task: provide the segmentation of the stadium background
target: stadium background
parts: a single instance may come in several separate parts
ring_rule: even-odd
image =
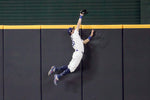
[[[150,49],[149,45],[150,41],[150,16],[149,12],[150,10],[150,0],[79,0],[75,1],[63,0],[65,1],[57,0],[53,1],[47,0],[40,1],[34,0],[1,0],[0,3],[0,100],[71,100],[69,99],[76,100],[149,100],[150,86],[149,87],[150,81],[150,61],[149,63],[150,55]],[[66,30],[69,26],[75,25],[79,16],[79,11],[84,8],[88,9],[89,13],[83,20],[83,24],[80,31],[82,34],[82,38],[86,38],[93,27],[96,31],[96,35],[92,40],[85,48],[85,52],[84,57],[77,71],[67,76],[60,83],[57,87],[54,86],[53,81],[53,76],[47,78],[47,73],[51,65],[60,65],[67,64],[71,58],[73,50],[71,46],[71,41]]]

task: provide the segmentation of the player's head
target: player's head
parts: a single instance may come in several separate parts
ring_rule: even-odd
[[[74,27],[70,27],[68,30],[68,34],[70,35],[74,32],[75,28]]]

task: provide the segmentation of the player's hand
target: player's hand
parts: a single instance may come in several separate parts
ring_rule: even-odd
[[[94,30],[92,29],[90,36],[93,37],[94,33]]]
[[[88,14],[87,10],[85,9],[84,9],[80,11],[80,16],[84,16],[84,15]]]
[[[80,13],[80,16],[84,16],[84,14]]]

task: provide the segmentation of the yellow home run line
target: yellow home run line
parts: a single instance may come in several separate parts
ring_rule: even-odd
[[[76,25],[0,25],[0,29],[69,29],[67,28],[75,26],[76,28]],[[123,29],[121,28],[128,29],[132,29],[136,28],[134,29],[139,28],[150,28],[150,24],[137,24],[133,25],[81,25],[81,27],[79,28],[86,29]]]
[[[0,25],[0,29],[3,29],[3,25]]]
[[[132,28],[130,29],[143,28],[150,28],[150,24],[137,24],[133,25],[123,25],[123,28],[125,29],[129,29]]]
[[[75,25],[41,25],[41,29],[68,29],[70,27],[77,26]],[[80,28],[81,28],[81,27],[80,26]]]
[[[81,25],[80,28],[85,29],[121,29],[122,27],[122,25]],[[76,25],[41,25],[41,29],[69,29],[67,28],[75,26],[76,28]]]
[[[4,29],[41,29],[41,25],[4,25]]]

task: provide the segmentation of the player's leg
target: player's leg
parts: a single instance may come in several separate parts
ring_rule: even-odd
[[[75,54],[72,62],[71,61],[69,65],[68,66],[68,67],[70,70],[70,72],[74,72],[77,68],[80,63],[83,56],[83,53],[79,52],[75,52],[77,53]]]
[[[54,77],[54,84],[57,85],[57,81],[63,76],[70,73],[70,72],[74,72],[75,70],[78,66],[79,65],[82,58],[83,54],[78,52],[75,52],[73,55],[73,57],[69,64],[67,69],[65,69],[62,73],[58,74],[55,74]]]
[[[62,71],[68,68],[68,66],[66,65],[60,67],[56,67],[55,71]]]
[[[70,69],[66,68],[68,69],[65,69],[62,73],[58,74],[55,74],[54,77],[54,84],[57,85],[57,81],[63,76],[65,76],[65,75],[70,73]]]
[[[63,72],[59,74],[55,74],[54,77],[54,84],[57,85],[57,81],[63,76],[69,73],[70,73],[70,69],[68,67],[67,69],[63,71]],[[69,64],[69,65],[73,65],[72,64],[74,61],[74,57],[75,53],[74,51],[72,58],[72,59]]]
[[[49,71],[48,74],[48,76],[55,72],[60,71],[62,71],[68,68],[68,66],[66,65],[59,67],[52,66]]]

